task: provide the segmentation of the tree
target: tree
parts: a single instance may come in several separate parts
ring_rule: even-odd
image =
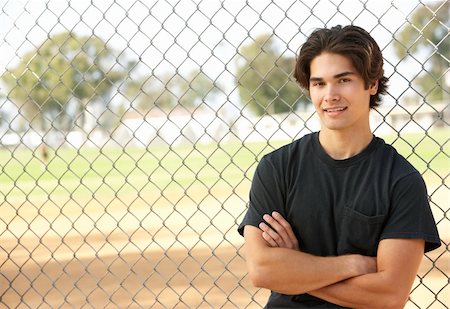
[[[171,110],[176,104],[176,98],[173,93],[167,87],[172,77],[167,74],[162,76],[157,77],[153,75],[148,76],[150,77],[130,79],[126,82],[124,89],[124,95],[134,108],[144,114],[155,107],[158,107],[163,110]]]
[[[179,104],[187,108],[191,108],[200,105],[207,97],[212,96],[218,93],[219,89],[215,83],[203,72],[200,70],[192,70],[188,75],[186,79],[179,75],[177,79],[178,83],[177,91],[179,94]]]
[[[149,77],[137,79],[132,79],[127,82],[125,88],[124,93],[126,97],[140,112],[144,113],[156,107],[167,112],[179,105],[189,109],[200,105],[204,99],[219,92],[218,86],[204,73],[200,70],[192,70],[185,77],[177,73],[171,74],[167,73],[156,76],[152,75]]]
[[[2,78],[8,90],[8,98],[18,106],[22,114],[27,117],[30,122],[39,122],[42,130],[47,130],[44,125],[51,123],[52,127],[59,124],[60,128],[70,129],[67,120],[79,118],[81,128],[84,121],[84,112],[87,104],[107,95],[115,83],[124,78],[126,72],[122,69],[114,69],[115,57],[112,52],[100,38],[93,36],[80,37],[70,32],[65,32],[50,37],[34,50],[26,53],[15,67],[6,70]],[[76,115],[70,115],[68,108],[70,102],[75,102]]]
[[[245,104],[258,115],[288,112],[294,110],[301,103],[307,104],[308,101],[302,97],[302,93],[298,85],[293,79],[292,74],[295,65],[295,61],[294,57],[280,56],[276,49],[275,41],[272,35],[263,35],[256,38],[252,43],[241,48],[239,52],[243,58],[243,62],[238,63],[237,80],[238,88],[241,100]]]
[[[423,71],[412,83],[413,88],[418,90],[428,101],[442,101],[449,92],[449,86],[446,82],[445,74],[448,73],[450,49],[450,42],[448,38],[448,29],[450,22],[450,2],[446,1],[435,1],[422,5],[415,10],[408,22],[395,37],[394,44],[395,52],[401,59],[409,55],[414,56],[417,52],[426,53],[430,56],[423,65]]]

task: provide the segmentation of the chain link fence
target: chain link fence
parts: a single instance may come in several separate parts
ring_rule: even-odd
[[[291,77],[296,51],[315,27],[354,23],[371,32],[383,50],[386,74],[390,77],[390,91],[380,108],[372,112],[372,127],[375,133],[391,143],[416,166],[427,182],[430,203],[444,244],[424,258],[407,304],[408,308],[450,308],[450,251],[448,130],[449,114],[449,3],[445,1],[320,1],[308,0],[220,1],[178,0],[156,1],[130,0],[74,1],[2,0],[0,4],[0,51],[2,64],[0,102],[0,308],[54,308],[58,307],[95,308],[196,308],[200,307],[257,308],[264,306],[268,293],[250,286],[237,227],[246,210],[248,192],[256,164],[263,154],[319,128],[318,122],[306,94],[298,89]]]

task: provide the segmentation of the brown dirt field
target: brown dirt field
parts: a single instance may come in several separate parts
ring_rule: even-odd
[[[19,268],[10,263],[9,267],[2,266],[2,275],[0,280],[2,305],[9,307],[73,307],[80,308],[88,304],[94,308],[124,307],[165,308],[203,308],[210,307],[241,308],[246,307],[257,308],[263,304],[268,295],[266,291],[258,291],[249,284],[241,251],[230,245],[224,245],[214,249],[196,247],[189,250],[183,248],[164,250],[150,249],[141,253],[121,253],[99,257],[79,258],[63,261],[49,261],[44,263],[26,262]],[[422,308],[446,308],[436,303],[429,307],[434,298],[433,294],[422,285],[416,287],[411,296],[412,300]],[[423,282],[436,293],[446,284],[445,275],[433,271],[424,277]],[[436,265],[447,275],[450,270],[449,254],[445,254]],[[439,292],[438,298],[441,302],[449,304],[450,291],[448,287]],[[422,275],[428,272],[432,264],[424,260],[418,274]],[[6,278],[13,283],[9,290]]]
[[[245,266],[241,257],[236,255],[236,249],[231,246],[212,250],[205,248],[195,248],[189,252],[185,249],[176,249],[163,252],[159,250],[151,250],[141,253],[128,253],[98,258],[83,258],[66,261],[53,261],[43,264],[27,263],[20,269],[21,275],[17,277],[17,268],[11,267],[2,270],[2,304],[8,307],[25,306],[36,308],[46,303],[51,307],[72,307],[80,308],[88,304],[94,308],[112,307],[177,308],[210,307],[244,307],[252,303],[252,294],[256,292],[249,285],[245,277]],[[10,288],[4,295],[5,282],[4,277],[14,279],[13,288],[24,297],[20,299],[19,295]],[[31,286],[27,278],[33,278]]]
[[[247,278],[241,237],[236,233],[236,227],[245,209],[245,202],[248,188],[241,188],[230,196],[228,190],[202,190],[190,193],[190,197],[167,194],[164,198],[153,196],[140,197],[134,196],[111,199],[101,204],[98,199],[64,200],[62,210],[54,202],[46,200],[22,202],[18,208],[4,206],[0,219],[1,240],[0,249],[0,308],[47,308],[62,307],[123,308],[127,307],[162,308],[260,308],[268,297],[268,291],[254,289]],[[410,299],[421,308],[446,308],[443,304],[450,305],[450,250],[444,245],[423,259]],[[438,224],[443,241],[450,244],[450,222],[447,217]],[[448,195],[443,194],[439,199],[439,205],[446,205]],[[442,219],[442,211],[434,207],[435,216]],[[417,308],[411,301],[406,308]]]

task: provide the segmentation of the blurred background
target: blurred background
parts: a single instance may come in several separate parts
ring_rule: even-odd
[[[300,46],[315,28],[355,24],[370,32],[382,49],[390,88],[381,106],[370,113],[373,132],[395,146],[422,174],[427,184],[429,200],[444,245],[424,257],[406,308],[446,308],[450,307],[449,128],[450,70],[449,26],[450,6],[448,1],[302,0],[224,0],[168,0],[164,1],[124,0],[28,0],[0,0],[0,308],[19,308],[89,307],[96,308],[130,307],[157,308],[260,308],[266,303],[267,291],[253,288],[248,281],[242,244],[237,228],[247,208],[248,193],[254,170],[262,155],[320,128],[308,95],[297,86],[292,77],[296,54]]]

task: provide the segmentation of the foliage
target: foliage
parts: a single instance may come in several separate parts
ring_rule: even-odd
[[[199,105],[201,101],[210,95],[216,94],[219,90],[215,83],[204,73],[200,70],[196,71],[191,71],[186,79],[179,76],[179,85],[178,90],[180,94],[180,104],[185,107],[191,107]]]
[[[445,92],[449,93],[449,86],[446,82],[445,77],[446,71],[448,75],[450,48],[450,41],[448,38],[448,30],[450,22],[450,2],[446,1],[433,1],[417,8],[409,20],[395,38],[394,45],[395,51],[398,56],[403,58],[410,54],[413,58],[415,53],[426,53],[430,56],[423,65],[424,72],[412,82],[414,88],[420,91],[422,95],[431,101],[441,101],[446,97]]]
[[[74,101],[76,105],[75,109],[81,119],[87,103],[107,95],[115,83],[122,79],[125,75],[124,69],[114,69],[115,58],[112,52],[101,39],[94,36],[81,37],[71,32],[65,32],[50,37],[35,49],[26,53],[15,67],[6,70],[2,77],[8,90],[8,98],[20,108],[22,114],[27,117],[29,121],[38,120],[43,127],[45,118],[53,122],[58,116],[61,122],[69,118],[67,109],[70,102]],[[77,116],[72,114],[72,118]]]
[[[300,88],[293,79],[291,74],[295,65],[295,59],[292,57],[280,56],[277,51],[275,41],[273,37],[269,35],[263,35],[258,37],[251,43],[241,48],[239,52],[243,59],[243,63],[238,63],[237,82],[241,100],[244,104],[248,105],[250,109],[258,115],[288,112],[294,110],[302,102],[306,105],[308,101],[302,95]]]
[[[179,105],[189,109],[200,105],[206,98],[219,92],[219,87],[204,73],[200,70],[193,70],[185,77],[177,73],[171,74],[167,73],[159,75],[154,75],[144,78],[131,79],[126,84],[124,93],[127,98],[139,111],[144,112],[148,111],[155,107],[165,111],[169,111]]]
[[[170,78],[166,76],[158,78],[153,75],[146,78],[137,78],[128,80],[125,85],[124,94],[126,98],[134,108],[144,113],[150,110],[154,107],[157,106],[163,109],[171,109],[176,103],[175,97],[173,95],[165,86]]]

